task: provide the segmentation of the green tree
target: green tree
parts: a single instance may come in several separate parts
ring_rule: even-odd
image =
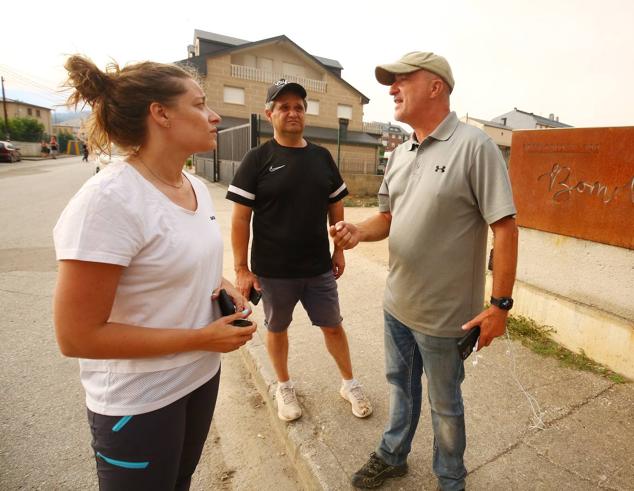
[[[76,139],[72,133],[66,131],[62,131],[56,135],[57,137],[59,152],[64,154],[67,150],[67,146],[68,142]]]
[[[8,119],[8,132],[12,140],[16,141],[35,142],[41,141],[45,129],[43,124],[33,118],[25,117],[17,117]],[[3,120],[0,120],[0,134],[2,138],[6,137],[7,131]]]

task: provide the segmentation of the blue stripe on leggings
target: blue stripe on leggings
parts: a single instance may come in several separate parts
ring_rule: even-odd
[[[133,416],[124,416],[112,427],[112,431],[114,432],[118,432],[120,430],[129,422],[132,417]]]
[[[116,460],[105,456],[99,452],[97,452],[97,456],[101,458],[106,462],[112,465],[124,468],[131,469],[144,469],[149,466],[149,462],[131,462]]]

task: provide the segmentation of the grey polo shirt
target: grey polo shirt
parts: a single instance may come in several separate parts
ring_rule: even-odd
[[[506,165],[497,147],[485,133],[474,127],[460,122],[452,111],[433,132],[419,144],[414,138],[401,144],[390,157],[379,193],[379,211],[392,214],[389,238],[389,271],[384,300],[384,310],[409,327],[429,335],[444,337],[462,337],[461,325],[483,310],[487,231],[488,225],[516,212]]]

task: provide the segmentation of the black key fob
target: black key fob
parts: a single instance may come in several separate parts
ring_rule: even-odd
[[[225,289],[221,289],[219,293],[218,300],[220,309],[223,316],[227,316],[235,314],[236,310],[232,299]],[[237,319],[233,321],[232,320],[231,325],[238,327],[247,327],[252,325],[252,323],[245,319]]]

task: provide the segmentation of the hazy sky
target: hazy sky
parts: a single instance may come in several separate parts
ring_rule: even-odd
[[[452,96],[452,108],[460,115],[489,119],[516,108],[546,116],[554,112],[561,121],[575,126],[634,126],[634,0],[532,0],[382,1],[325,0],[284,2],[263,0],[142,2],[111,0],[107,2],[12,1],[4,5],[0,72],[6,79],[8,96],[27,100],[24,89],[38,92],[42,105],[51,105],[55,96],[50,89],[65,79],[62,67],[65,55],[78,52],[88,55],[102,68],[111,57],[121,64],[145,59],[168,62],[186,58],[195,28],[253,41],[284,34],[311,54],[336,59],[343,65],[343,78],[372,100],[365,107],[365,120],[392,120],[393,103],[385,88],[376,82],[373,75],[375,64],[393,61],[411,50],[433,51],[449,59],[457,83]]]

